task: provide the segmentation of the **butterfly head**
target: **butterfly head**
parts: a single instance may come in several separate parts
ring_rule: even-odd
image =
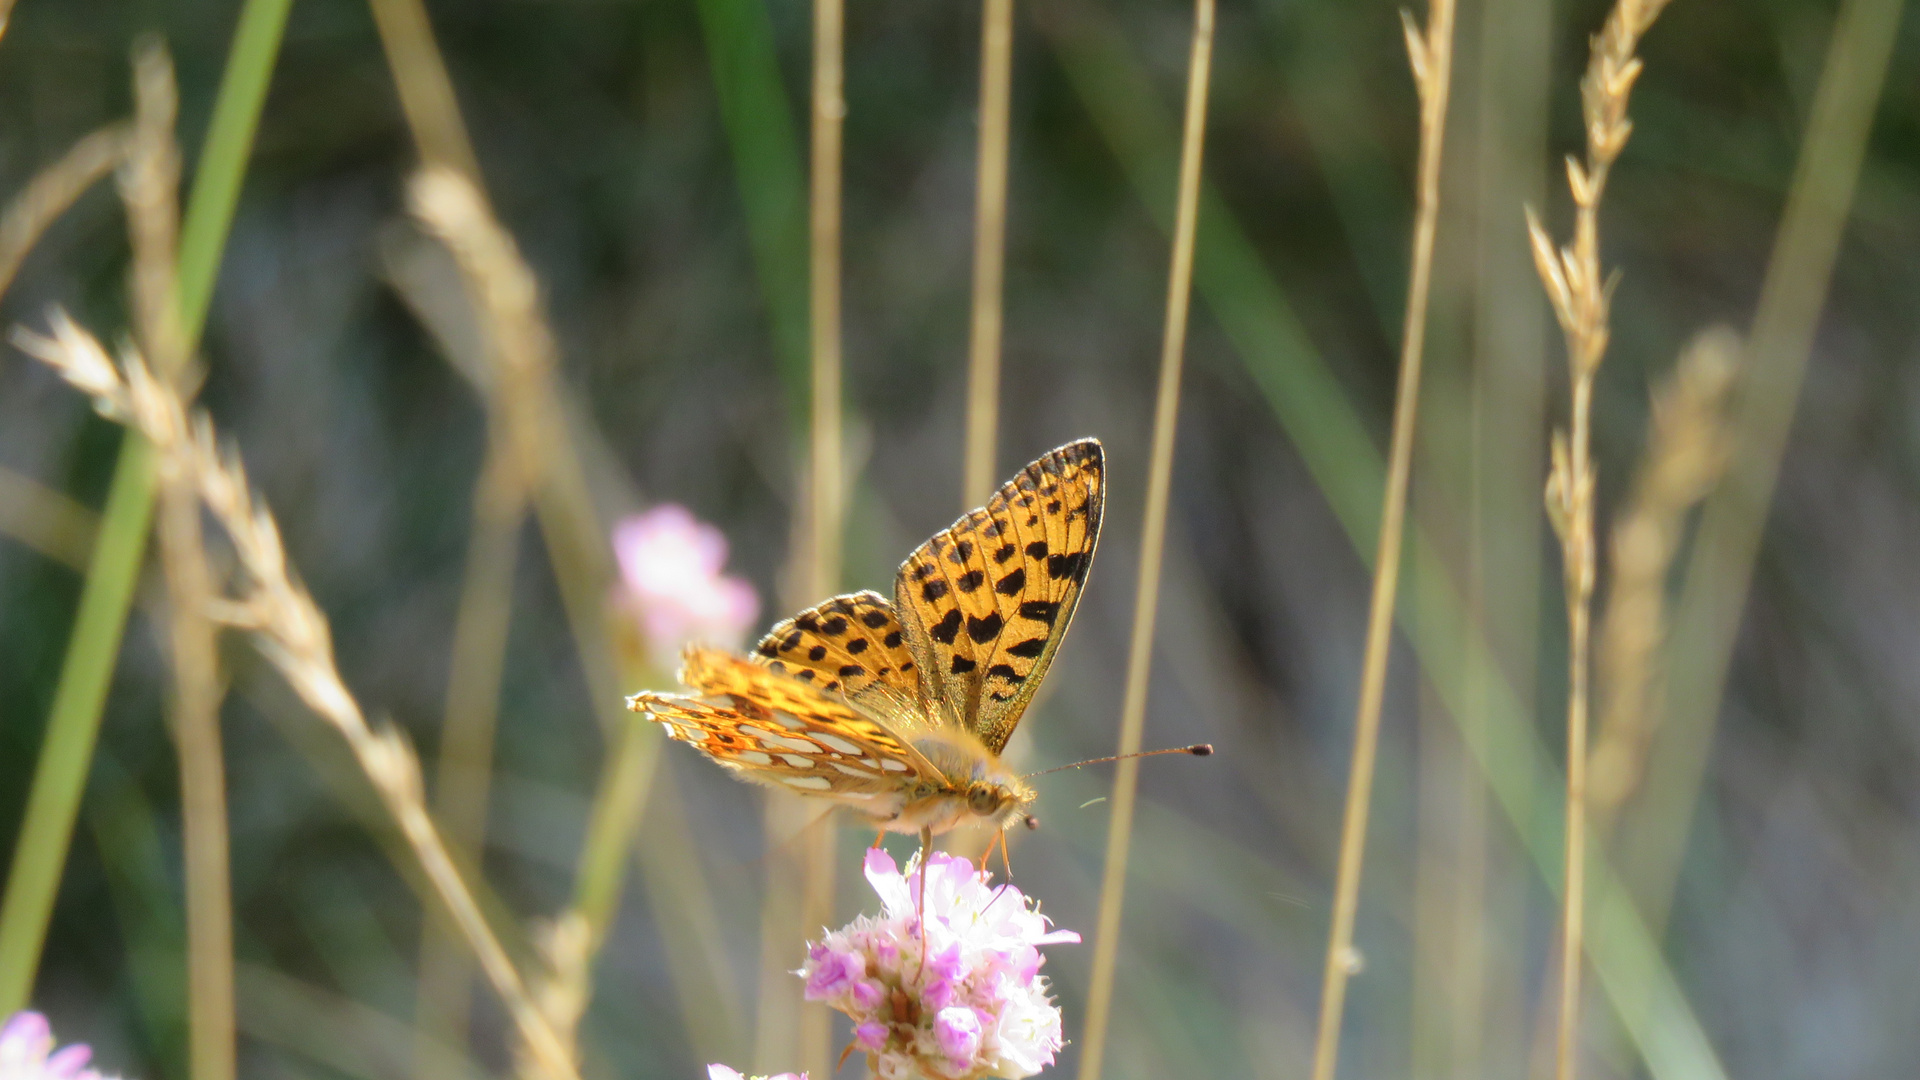
[[[1017,776],[1006,773],[1001,775],[982,777],[971,782],[966,792],[967,808],[973,816],[990,825],[1003,828],[1026,816],[1027,809],[1035,799],[1035,791]]]

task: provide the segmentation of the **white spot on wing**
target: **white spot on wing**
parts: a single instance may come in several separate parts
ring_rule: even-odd
[[[897,759],[889,758],[881,760],[882,768],[889,771],[904,772],[910,771],[910,766],[906,763]]]
[[[774,710],[771,715],[774,720],[785,727],[802,730],[806,728],[806,723],[790,713],[779,710]]]
[[[818,748],[816,744],[810,741],[773,735],[769,735],[762,740],[763,744],[770,746],[807,753],[817,752]]]
[[[736,754],[737,759],[746,763],[758,766],[772,766],[772,759],[770,755],[757,751],[744,751]]]
[[[814,762],[809,758],[795,754],[782,754],[781,757],[787,764],[795,768],[811,768]]]
[[[779,776],[778,781],[793,787],[811,790],[829,790],[832,784],[827,778],[818,776]]]
[[[815,738],[821,743],[844,754],[859,756],[862,752],[859,747],[849,741],[827,733],[816,733]]]
[[[835,761],[830,763],[835,768],[846,775],[869,779],[873,778],[873,770],[869,768],[860,768]]]

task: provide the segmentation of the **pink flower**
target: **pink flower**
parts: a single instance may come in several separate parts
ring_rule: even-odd
[[[691,512],[677,504],[666,504],[622,520],[613,529],[612,543],[623,581],[626,602],[636,613],[652,659],[663,669],[673,668],[684,645],[695,642],[736,649],[759,614],[759,598],[748,581],[722,575],[728,552],[727,540],[718,529],[695,518]]]
[[[807,1080],[807,1074],[784,1073],[769,1077],[747,1077],[735,1070],[722,1064],[715,1063],[708,1066],[708,1072],[709,1080]]]
[[[13,1015],[0,1029],[0,1080],[101,1080],[101,1074],[87,1066],[91,1058],[91,1050],[86,1044],[75,1044],[58,1050],[47,1019],[38,1012],[23,1011]]]
[[[854,1044],[867,1052],[871,1070],[883,1080],[981,1080],[986,1077],[1025,1078],[1041,1072],[1064,1044],[1059,1011],[1048,995],[1038,945],[1080,941],[1074,932],[1049,929],[1048,921],[1011,885],[992,887],[989,876],[967,860],[933,852],[925,868],[924,933],[920,921],[921,869],[916,858],[904,875],[883,849],[868,851],[865,874],[885,907],[882,916],[862,916],[810,948],[807,964],[797,973],[806,979],[806,998],[825,1002],[855,1020]]]

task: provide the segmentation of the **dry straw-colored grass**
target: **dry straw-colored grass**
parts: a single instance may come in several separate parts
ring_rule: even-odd
[[[1347,982],[1361,965],[1351,941],[1357,909],[1401,557],[1406,497],[1411,467],[1440,196],[1440,170],[1451,78],[1455,5],[1451,0],[1432,0],[1424,31],[1403,11],[1403,22],[1410,63],[1420,102],[1420,142],[1412,259],[1386,486],[1384,494],[1349,777],[1312,1070],[1313,1080],[1334,1080]]]
[[[963,484],[963,511],[985,505],[997,477],[996,454],[1003,323],[1003,301],[1010,130],[1014,0],[986,0],[983,4],[975,215],[966,438]]]
[[[573,1056],[531,994],[462,877],[426,807],[418,762],[401,733],[390,727],[372,727],[335,666],[327,619],[291,571],[275,520],[254,499],[238,455],[219,451],[211,423],[203,413],[190,413],[178,393],[151,372],[136,350],[127,351],[123,370],[116,367],[94,337],[56,311],[50,337],[17,329],[13,340],[24,351],[44,361],[94,401],[99,412],[144,434],[168,468],[185,478],[228,537],[247,583],[241,596],[218,605],[226,621],[250,631],[261,652],[278,668],[304,702],[342,737],[392,817],[449,916],[459,928],[507,1010],[537,1074],[552,1080],[578,1080]]]
[[[1604,841],[1621,805],[1634,790],[1642,773],[1654,721],[1662,712],[1654,658],[1666,634],[1666,580],[1682,541],[1688,513],[1722,477],[1733,450],[1727,410],[1736,379],[1741,341],[1731,329],[1717,326],[1702,332],[1690,343],[1671,375],[1653,392],[1651,431],[1631,492],[1610,532],[1608,594],[1597,643],[1600,700],[1598,734],[1588,769],[1594,833]]]
[[[1143,731],[1172,479],[1172,466],[1192,288],[1215,23],[1215,0],[1196,0],[1190,51],[1177,200],[1159,378],[1157,388],[1141,552],[1119,735],[1118,762],[1114,783],[1091,968],[1080,1080],[1099,1080],[1111,1010],[1140,757]]]
[[[209,614],[217,597],[202,538],[202,514],[192,480],[179,455],[163,453],[158,458],[159,511],[157,532],[169,603],[166,619],[174,680],[171,722],[179,759],[186,901],[190,1073],[198,1080],[232,1080],[236,1072],[233,924],[225,776],[219,719],[223,691],[217,667],[217,628]],[[180,157],[174,136],[178,104],[172,62],[159,43],[148,41],[135,51],[136,114],[119,171],[119,190],[127,212],[133,255],[131,281],[136,329],[145,353],[183,401],[190,399],[198,379],[181,325],[177,275]]]
[[[1565,338],[1571,390],[1569,426],[1554,433],[1546,500],[1548,516],[1561,543],[1569,630],[1569,664],[1565,868],[1555,1070],[1558,1080],[1575,1077],[1584,928],[1591,606],[1595,580],[1594,469],[1591,457],[1591,414],[1594,379],[1605,356],[1610,333],[1609,308],[1615,279],[1602,274],[1598,247],[1598,211],[1609,175],[1632,130],[1626,106],[1642,65],[1634,50],[1668,0],[1619,0],[1594,40],[1581,90],[1587,142],[1585,163],[1570,156],[1565,163],[1576,215],[1572,242],[1556,251],[1533,209],[1528,208],[1528,226],[1537,266]]]

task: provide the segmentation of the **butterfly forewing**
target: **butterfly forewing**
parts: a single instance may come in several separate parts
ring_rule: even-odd
[[[999,489],[985,505],[930,539],[903,564],[896,580],[895,606],[921,674],[923,693],[929,704],[972,733],[993,753],[1000,753],[1043,678],[1076,606],[1096,547],[1104,502],[1103,453],[1097,440],[1081,440],[1044,455]]]
[[[640,693],[629,704],[665,726],[672,737],[688,743],[747,778],[804,792],[852,800],[900,792],[906,781],[937,775],[929,761],[880,722],[843,699],[794,678],[713,649],[690,648],[680,676],[700,697]]]

